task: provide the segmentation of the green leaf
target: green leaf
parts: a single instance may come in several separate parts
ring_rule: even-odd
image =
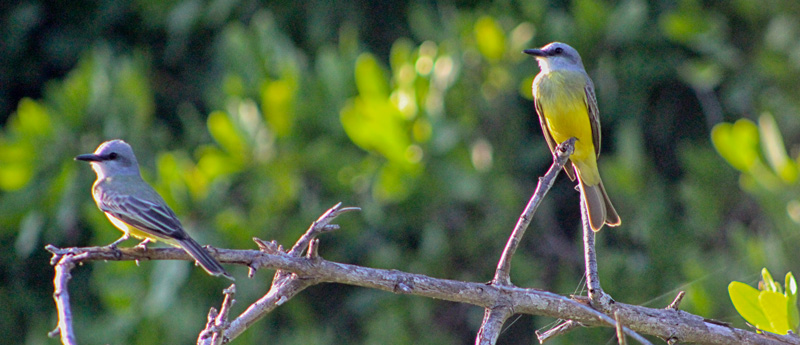
[[[735,308],[744,319],[751,324],[760,329],[765,329],[770,327],[769,319],[763,313],[759,300],[760,291],[744,283],[734,281],[729,284],[728,289],[731,300]]]
[[[727,123],[721,123],[714,126],[711,133],[712,142],[719,153],[729,164],[738,170],[745,172],[749,172],[753,168],[757,161],[759,156],[759,134],[758,127],[751,121],[747,119],[740,119],[733,124]]]
[[[389,59],[391,68],[394,73],[399,73],[399,72],[403,66],[413,62],[413,58],[412,54],[414,49],[413,41],[407,38],[400,38],[394,42],[391,48]],[[395,75],[395,79],[399,76]]]
[[[502,57],[506,49],[505,34],[499,24],[490,16],[483,16],[476,21],[474,28],[474,35],[477,46],[482,55],[491,61],[497,61]]]
[[[13,191],[18,190],[26,186],[33,177],[34,169],[34,157],[36,157],[34,148],[28,141],[20,141],[16,143],[6,143],[0,136],[0,190],[7,191]]]
[[[412,187],[413,180],[405,169],[395,164],[387,164],[382,167],[373,190],[373,193],[377,199],[389,202],[398,202],[407,198],[413,188]]]
[[[198,151],[198,156],[197,169],[206,176],[207,179],[212,182],[219,177],[238,172],[242,169],[242,165],[239,160],[235,159],[213,146],[203,146]]]
[[[241,138],[240,134],[235,125],[228,115],[224,112],[220,111],[214,111],[208,116],[207,124],[209,131],[212,136],[229,154],[238,155],[242,154],[245,148],[245,144]]]
[[[17,134],[29,138],[49,136],[52,132],[52,121],[46,107],[41,103],[29,98],[23,98],[19,103],[16,114],[10,120],[11,126],[11,130]]]
[[[341,111],[340,116],[343,127],[348,136],[356,144],[366,150],[374,150],[391,161],[406,166],[410,165],[405,155],[407,149],[410,144],[409,135],[405,129],[402,115],[396,107],[387,100],[383,99],[367,99],[359,97],[348,103]]]
[[[363,53],[357,58],[355,69],[355,73],[356,85],[360,95],[365,98],[387,98],[389,94],[388,88],[388,80],[384,71],[380,66],[374,56],[367,53]]]
[[[768,113],[764,113],[759,119],[760,138],[764,153],[768,162],[777,175],[786,183],[794,183],[798,178],[798,168],[789,157],[786,151],[783,139],[775,119]]]
[[[764,286],[762,290],[780,293],[782,293],[782,289],[779,284],[775,282],[768,270],[764,267],[762,270],[762,280],[764,284]]]
[[[789,318],[786,306],[787,306],[787,298],[781,293],[770,291],[762,291],[759,295],[759,302],[762,311],[769,321],[770,328],[760,328],[764,330],[779,334],[786,334],[791,329],[789,325]]]
[[[290,134],[295,113],[294,109],[297,87],[293,80],[276,80],[278,81],[267,82],[262,85],[261,100],[265,118],[270,127],[278,137],[284,137]]]
[[[797,306],[797,283],[791,272],[787,272],[785,279],[785,295],[787,298],[787,306],[789,321],[789,326],[796,332],[800,324],[800,312]]]
[[[663,35],[669,39],[674,41],[686,43],[694,41],[712,29],[714,22],[710,20],[709,15],[697,10],[686,10],[678,12],[668,13],[659,17],[659,25]]]
[[[724,68],[718,63],[715,61],[696,59],[686,61],[678,67],[678,73],[681,78],[688,83],[696,88],[703,90],[711,90],[719,86],[724,76]]]

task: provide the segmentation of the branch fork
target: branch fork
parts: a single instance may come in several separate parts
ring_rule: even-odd
[[[519,220],[503,252],[494,278],[490,283],[468,282],[443,279],[393,270],[378,269],[327,261],[319,256],[318,235],[338,229],[331,221],[337,216],[358,208],[342,208],[339,203],[319,217],[288,251],[276,242],[254,239],[259,250],[214,249],[211,253],[222,262],[250,267],[251,277],[259,268],[274,269],[276,273],[269,291],[240,314],[231,320],[230,310],[235,301],[235,284],[222,291],[225,297],[219,310],[211,307],[205,327],[199,334],[197,343],[216,345],[230,343],[259,319],[295,296],[306,287],[320,283],[337,283],[474,305],[485,309],[484,322],[476,337],[477,344],[495,344],[504,324],[515,313],[539,315],[568,320],[549,331],[537,334],[541,343],[578,327],[602,326],[616,328],[618,341],[624,343],[627,336],[643,344],[651,344],[636,332],[654,335],[673,343],[680,342],[711,344],[731,344],[800,345],[798,337],[755,333],[734,328],[676,309],[680,297],[668,309],[655,309],[621,303],[611,305],[612,313],[602,313],[595,309],[589,298],[578,296],[571,298],[541,290],[520,288],[511,284],[509,276],[510,261],[532,216],[534,210],[571,153],[574,140],[569,140],[555,151],[555,162],[546,175],[540,179],[540,185]],[[58,311],[59,325],[50,335],[60,337],[63,344],[75,344],[67,285],[72,267],[87,261],[194,260],[180,248],[154,248],[148,249],[95,247],[62,249],[49,245],[45,248],[53,253],[52,263],[56,268],[54,297]]]

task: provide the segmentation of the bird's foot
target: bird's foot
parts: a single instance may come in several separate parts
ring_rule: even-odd
[[[135,248],[138,248],[142,250],[143,251],[147,251],[147,245],[152,241],[148,238],[145,238],[145,239],[135,246]]]

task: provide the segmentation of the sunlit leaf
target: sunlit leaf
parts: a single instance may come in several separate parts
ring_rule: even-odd
[[[20,102],[16,113],[12,120],[12,130],[23,136],[32,137],[42,137],[52,134],[52,121],[45,106],[34,100],[27,98],[23,98]]]
[[[395,202],[405,199],[409,194],[412,189],[410,185],[411,181],[410,177],[406,171],[393,164],[386,164],[381,170],[378,176],[378,180],[374,188],[375,197],[382,201]]]
[[[7,191],[11,191],[18,190],[26,186],[33,176],[35,152],[34,147],[27,142],[20,142],[12,144],[4,142],[0,139],[0,189]]]
[[[782,293],[771,291],[761,291],[759,295],[759,304],[761,307],[762,311],[769,321],[770,328],[762,328],[764,330],[779,334],[786,334],[791,329],[789,326],[789,319],[786,306],[787,306],[787,299]]]
[[[531,101],[533,100],[532,89],[532,84],[535,77],[535,75],[531,74],[531,75],[523,79],[522,80],[519,85],[519,94],[524,98]]]
[[[747,173],[753,166],[759,158],[759,138],[758,127],[751,121],[747,119],[739,119],[734,124],[726,123],[721,123],[714,126],[711,133],[712,142],[719,153],[730,165],[739,170]]]
[[[241,165],[238,160],[231,156],[226,154],[217,148],[212,146],[206,146],[197,152],[199,152],[197,167],[212,183],[217,178],[221,176],[237,172],[241,169]]]
[[[506,49],[505,34],[503,30],[497,22],[491,16],[483,16],[476,21],[474,28],[474,34],[477,46],[482,55],[491,61],[497,61],[502,57]]]
[[[788,321],[790,328],[796,332],[800,326],[800,312],[797,305],[797,283],[792,273],[788,272],[785,278],[785,295],[787,299]]]
[[[576,23],[582,26],[586,31],[593,32],[599,32],[603,30],[607,24],[608,20],[609,9],[612,8],[607,4],[602,2],[591,0],[579,0],[571,2],[573,3],[572,10],[576,19]]]
[[[266,121],[277,136],[281,137],[290,134],[290,132],[294,117],[294,106],[296,90],[294,83],[287,80],[278,80],[265,83],[262,87],[261,100]]]
[[[186,169],[192,169],[192,162],[184,155],[182,155],[178,152],[161,152],[156,159],[156,166],[158,179],[158,183],[154,186],[171,208],[179,214],[182,213],[183,204],[178,202],[175,196],[185,193],[189,188],[183,177]]]
[[[744,283],[734,281],[729,284],[728,289],[731,300],[735,308],[744,319],[751,324],[760,329],[765,329],[771,327],[769,320],[763,312],[759,300],[760,291]]]
[[[366,98],[385,98],[389,96],[388,85],[388,80],[383,69],[382,69],[373,55],[367,53],[363,53],[358,58],[356,62],[355,73],[356,85],[360,95]]]
[[[414,43],[410,39],[404,38],[400,38],[394,42],[390,51],[390,55],[389,59],[391,68],[394,73],[397,73],[403,65],[410,63],[412,60],[412,52],[414,48]]]
[[[789,157],[786,151],[783,139],[775,119],[768,113],[764,113],[759,119],[759,124],[761,144],[768,163],[780,178],[787,183],[794,183],[798,177],[798,168]]]
[[[722,80],[724,71],[721,65],[715,61],[695,59],[693,60],[687,60],[678,67],[679,76],[686,82],[695,87],[702,90],[711,90],[719,85]]]
[[[122,63],[122,67],[118,72],[118,78],[116,96],[125,100],[128,111],[135,116],[134,123],[144,128],[149,122],[155,111],[155,105],[153,93],[144,63],[138,60],[128,58]]]
[[[764,284],[763,290],[773,292],[782,293],[782,289],[779,284],[775,281],[769,272],[766,268],[762,268],[762,280]]]
[[[680,42],[690,42],[695,39],[701,34],[709,30],[711,25],[708,19],[703,17],[705,15],[700,11],[685,11],[670,13],[663,15],[659,19],[660,28],[664,36],[672,40]]]
[[[222,83],[222,90],[225,95],[231,96],[244,97],[245,95],[245,88],[243,80],[239,75],[231,73],[224,76]]]
[[[341,112],[341,120],[345,131],[354,143],[367,150],[374,150],[381,154],[388,159],[402,164],[405,159],[405,151],[410,143],[408,136],[403,127],[402,116],[397,108],[387,100],[372,100],[357,98],[344,107]]]
[[[215,140],[229,153],[237,155],[242,154],[245,149],[245,144],[241,138],[240,134],[235,125],[227,114],[221,111],[215,111],[210,114],[207,121],[209,131]]]

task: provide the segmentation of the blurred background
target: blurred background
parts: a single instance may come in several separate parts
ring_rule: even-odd
[[[56,324],[50,256],[42,247],[106,245],[121,235],[96,208],[90,194],[94,171],[72,157],[93,151],[102,141],[121,137],[134,147],[145,179],[155,186],[199,242],[225,248],[254,249],[253,236],[290,246],[321,213],[336,203],[364,208],[336,219],[342,228],[321,238],[321,255],[328,260],[474,282],[489,281],[511,229],[551,159],[531,102],[530,84],[538,69],[535,60],[520,51],[558,40],[576,47],[595,82],[602,122],[601,174],[623,221],[621,228],[605,228],[598,236],[598,257],[602,287],[618,301],[662,309],[682,290],[688,291],[681,309],[746,327],[728,299],[727,286],[734,279],[754,286],[764,266],[780,281],[787,271],[798,273],[798,144],[800,140],[800,3],[792,0],[675,1],[641,0],[368,1],[106,0],[66,2],[29,0],[0,4],[0,292],[2,343],[55,344],[46,335]],[[227,281],[210,277],[187,262],[93,262],[74,269],[70,286],[77,336],[81,344],[193,344],[210,307],[219,307]],[[320,284],[305,291],[250,328],[236,344],[472,344],[483,314],[482,308],[346,286]],[[565,294],[582,293],[582,252],[578,193],[562,174],[536,215],[514,260],[511,278],[515,284]],[[248,280],[246,268],[227,266],[237,279],[236,314],[267,291],[273,272],[261,271]],[[532,344],[537,330],[547,330],[555,319],[524,316],[508,321],[499,344]],[[611,328],[582,329],[553,340],[552,344],[616,343]]]

